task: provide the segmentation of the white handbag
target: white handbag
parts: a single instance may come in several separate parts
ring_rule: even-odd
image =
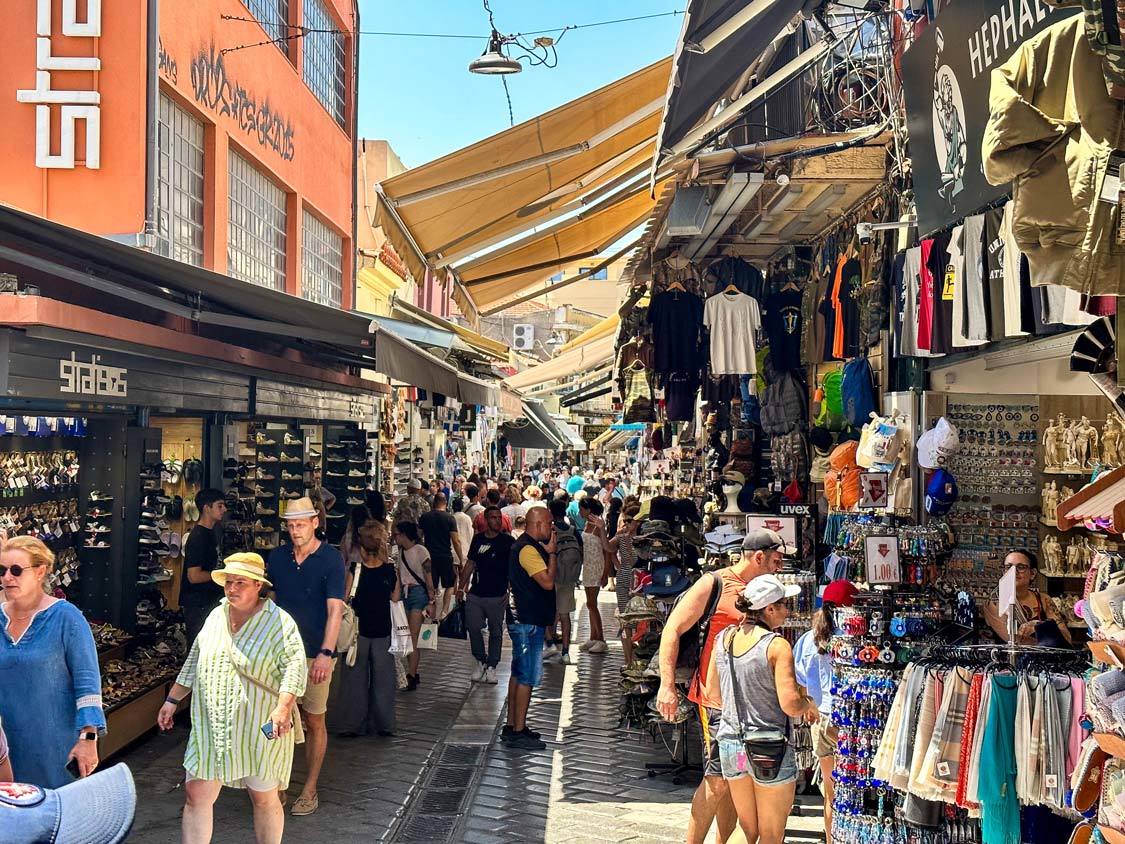
[[[406,613],[402,601],[390,601],[391,631],[389,652],[397,657],[405,657],[410,655],[414,650]]]
[[[362,563],[357,563],[348,600],[345,605],[337,641],[337,652],[346,651],[345,664],[349,667],[354,666],[357,657],[359,633],[358,622],[352,603],[355,596],[363,567]]]

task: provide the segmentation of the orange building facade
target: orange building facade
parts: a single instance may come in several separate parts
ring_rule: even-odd
[[[326,304],[350,309],[354,301],[356,3],[352,0],[38,0],[13,4],[7,15],[5,49],[0,52],[0,76],[9,87],[0,97],[0,202],[76,228],[133,244],[190,263]]]

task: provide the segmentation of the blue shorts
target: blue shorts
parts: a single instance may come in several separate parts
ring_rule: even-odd
[[[407,588],[404,599],[404,608],[407,612],[424,610],[430,603],[426,587],[421,585],[414,585]]]
[[[545,628],[540,626],[509,623],[507,627],[513,646],[511,661],[511,674],[518,684],[534,688],[540,684],[542,677],[542,654],[544,646]]]
[[[787,748],[777,775],[773,780],[763,781],[754,775],[753,769],[748,760],[743,741],[736,738],[720,738],[718,742],[719,748],[719,758],[723,778],[728,780],[746,777],[753,777],[756,785],[766,787],[786,785],[795,782],[797,774],[795,755],[792,747]]]

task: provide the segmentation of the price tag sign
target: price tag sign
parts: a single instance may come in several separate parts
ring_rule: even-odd
[[[897,536],[869,536],[865,538],[865,558],[866,580],[869,585],[878,585],[897,584],[901,582],[901,572],[898,541]]]

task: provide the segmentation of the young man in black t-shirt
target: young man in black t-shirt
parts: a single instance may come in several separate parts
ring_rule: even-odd
[[[455,561],[460,561],[463,556],[456,520],[447,510],[447,500],[444,494],[439,492],[433,496],[431,509],[421,515],[418,522],[423,535],[424,545],[430,556],[435,587],[445,594],[438,599],[439,620],[444,618],[450,612],[456,583]]]
[[[497,684],[495,670],[500,660],[504,619],[509,580],[508,569],[510,553],[514,540],[510,534],[502,532],[502,513],[498,507],[491,506],[484,511],[486,530],[474,536],[468,554],[468,560],[460,576],[459,593],[465,603],[465,618],[473,654],[478,663],[471,680]],[[489,637],[487,655],[484,644],[483,629],[487,620]]]
[[[225,516],[226,506],[223,493],[215,489],[202,489],[195,495],[195,502],[200,514],[196,524],[189,533],[184,547],[184,568],[180,592],[180,603],[185,619],[187,645],[189,650],[211,611],[216,607],[223,596],[223,589],[211,580],[211,572],[219,566],[218,534],[215,529]]]

